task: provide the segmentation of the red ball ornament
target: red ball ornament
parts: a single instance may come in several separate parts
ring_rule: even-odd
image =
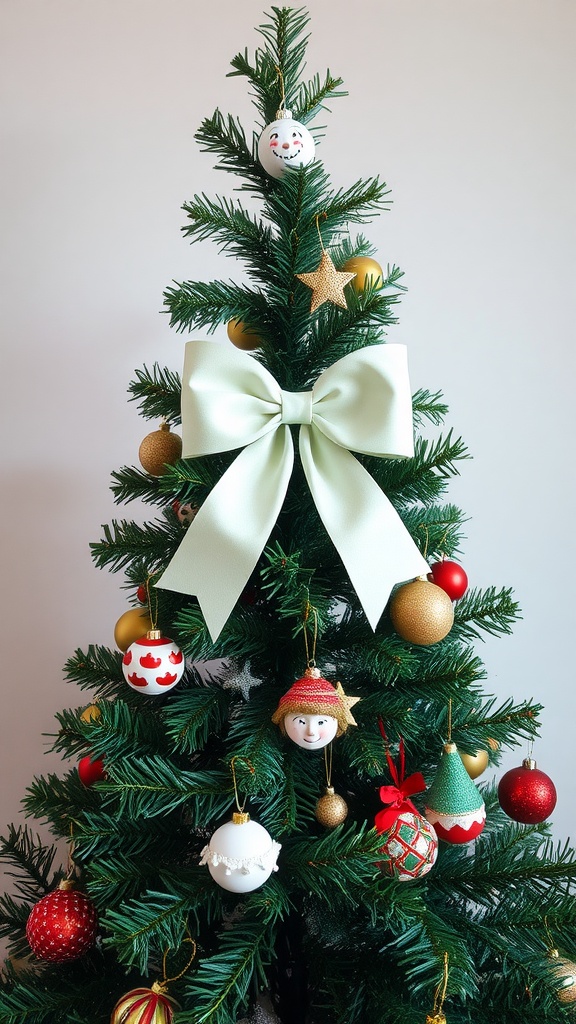
[[[140,988],[129,991],[116,1004],[112,1012],[110,1024],[172,1024],[174,1012],[178,1008],[178,1004],[167,994],[164,986],[155,982],[151,988]]]
[[[432,565],[430,574],[432,578],[432,582],[443,589],[453,601],[457,600],[463,596],[467,589],[468,585],[468,578],[466,573],[462,567],[457,563],[448,559],[443,559]]]
[[[92,759],[92,755],[87,755],[78,763],[78,772],[81,782],[87,787],[93,786],[93,784],[106,778],[106,774],[103,760],[99,759]]]
[[[75,888],[73,882],[67,880],[60,883],[60,887],[40,900],[32,909],[26,927],[26,935],[32,951],[40,959],[55,963],[62,963],[79,959],[94,945],[98,923],[96,909],[91,899]]]
[[[557,799],[556,788],[549,776],[537,768],[536,761],[531,758],[526,758],[519,767],[509,770],[501,779],[498,788],[498,797],[500,805],[506,814],[515,821],[524,824],[538,824],[547,819],[554,810]]]
[[[142,604],[148,604],[148,589],[146,584],[139,584],[137,591],[137,597],[138,601]]]

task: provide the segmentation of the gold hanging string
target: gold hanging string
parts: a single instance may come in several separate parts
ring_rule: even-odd
[[[333,752],[332,743],[330,743],[324,747],[324,756],[326,780],[326,786],[331,787],[333,759]]]
[[[183,942],[192,944],[192,952],[183,970],[175,976],[171,977],[167,977],[166,966],[168,956],[171,950],[170,946],[164,951],[162,968],[163,972],[163,976],[162,980],[154,982],[152,986],[152,991],[159,994],[166,994],[169,984],[178,980],[187,972],[196,956],[197,950],[197,946],[195,940],[190,937],[183,938]]]
[[[448,707],[448,737],[447,742],[450,743],[452,742],[451,738],[452,732],[452,699],[450,697]]]
[[[67,869],[66,880],[70,882],[76,873],[76,865],[74,859],[74,852],[75,848],[73,828],[73,822],[70,820],[70,838],[67,853]]]
[[[284,77],[282,72],[279,66],[275,66],[277,76],[280,81],[281,93],[280,110],[286,110],[286,99],[285,92]]]
[[[249,759],[248,759],[239,755],[235,755],[230,762],[230,769],[232,774],[235,800],[238,813],[243,815],[247,797],[244,800],[242,806],[240,806],[235,769],[235,763],[237,760],[241,760],[245,762],[252,775],[255,770]]]
[[[548,916],[547,913],[544,917],[544,927],[546,931],[546,937],[548,941],[550,950],[554,949],[554,941],[552,937],[551,933],[548,927]]]
[[[151,591],[150,582],[155,574],[149,574],[146,580],[146,592],[149,615],[152,627],[153,630],[157,630],[158,606],[158,598],[156,590]],[[154,611],[152,607],[152,592],[154,595]]]
[[[443,1006],[446,995],[448,980],[448,966],[449,954],[445,951],[443,965],[443,977],[435,992],[434,999],[434,1004],[432,1014],[427,1016],[426,1020],[426,1024],[444,1024],[446,1019],[443,1013]]]
[[[326,252],[323,241],[320,229],[319,222],[320,218],[327,219],[327,214],[324,212],[320,212],[322,213],[316,214],[315,218],[316,226],[318,234],[322,253]]]
[[[303,629],[307,668],[315,667],[315,662],[318,628],[318,617],[316,608],[307,601],[305,608],[303,622]],[[314,625],[312,643],[312,652],[311,657],[309,647],[307,621],[312,614]]]
[[[426,536],[425,543],[424,551],[422,552],[424,560],[427,560],[427,556],[429,541],[429,532],[427,524],[420,524],[420,529],[424,531]]]

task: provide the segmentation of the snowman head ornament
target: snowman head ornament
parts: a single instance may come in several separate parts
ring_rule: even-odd
[[[315,157],[315,146],[313,138],[307,128],[293,118],[290,110],[283,108],[277,112],[276,119],[265,127],[260,136],[258,144],[258,158],[265,171],[274,178],[281,178],[288,167],[296,168],[308,165]]]

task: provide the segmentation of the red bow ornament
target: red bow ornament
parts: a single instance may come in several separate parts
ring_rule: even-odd
[[[422,773],[416,772],[404,779],[405,765],[405,754],[403,737],[400,738],[399,751],[399,768],[394,762],[389,751],[388,741],[384,730],[383,723],[379,719],[379,727],[385,742],[387,762],[394,785],[382,786],[379,793],[382,803],[391,805],[375,815],[375,827],[380,834],[389,830],[401,813],[408,810],[418,815],[417,809],[409,798],[415,794],[426,790],[426,785]]]

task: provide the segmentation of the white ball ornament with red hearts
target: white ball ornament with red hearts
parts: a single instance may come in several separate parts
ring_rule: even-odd
[[[260,136],[258,143],[258,158],[265,171],[273,178],[281,178],[287,169],[305,166],[312,162],[315,156],[315,144],[311,134],[305,126],[293,118],[290,110],[285,108],[277,111],[277,119],[266,126]]]
[[[172,689],[180,680],[184,672],[185,665],[183,653],[172,640],[162,636],[161,630],[153,629],[130,645],[124,655],[122,663],[122,670],[127,683],[134,690],[151,695],[160,695]]]

